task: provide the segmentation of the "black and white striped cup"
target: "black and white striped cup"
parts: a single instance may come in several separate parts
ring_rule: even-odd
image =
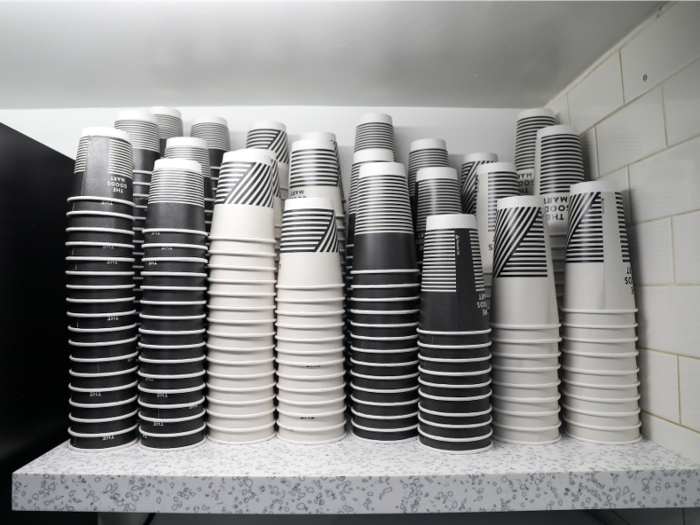
[[[395,137],[393,121],[390,115],[379,113],[370,113],[361,116],[357,125],[355,134],[354,153],[368,149],[384,149],[389,150],[392,154],[392,162],[397,160],[396,154]]]
[[[246,140],[246,148],[271,150],[275,153],[278,162],[282,163],[289,164],[289,153],[287,132],[284,124],[278,122],[268,121],[257,121],[250,125]]]
[[[175,108],[160,106],[148,108],[148,112],[155,115],[158,124],[159,136],[159,143],[161,156],[164,155],[167,139],[175,137],[180,137],[184,136],[184,130],[181,112]]]
[[[267,152],[249,149],[225,153],[222,165],[216,197],[216,205],[230,205],[234,204],[272,208],[274,194],[273,190],[276,162]]]
[[[516,131],[515,163],[520,180],[521,186],[521,194],[526,195],[530,195],[534,194],[534,176],[536,141],[537,131],[545,127],[556,125],[555,124],[554,112],[550,109],[546,108],[533,108],[519,113],[517,118]]]
[[[463,156],[461,168],[462,213],[476,215],[477,188],[476,177],[476,171],[479,166],[486,163],[498,162],[498,156],[494,153],[474,153]]]
[[[408,165],[408,187],[411,198],[414,198],[416,177],[418,170],[427,167],[445,167],[449,166],[448,154],[445,141],[440,139],[432,138],[411,141]]]
[[[205,231],[204,196],[204,185],[199,162],[183,159],[161,159],[156,162],[151,184],[148,205],[147,217],[145,223],[147,229],[175,229],[195,231]]]
[[[159,140],[158,122],[155,116],[145,111],[129,110],[118,112],[114,127],[129,134],[133,149],[133,165],[135,188],[134,194],[143,197],[148,197],[148,187],[155,162],[161,155]],[[143,187],[138,187],[140,183]]]
[[[203,139],[206,141],[209,153],[209,159],[212,181],[212,188],[215,193],[224,153],[231,151],[230,140],[230,135],[227,120],[221,117],[210,115],[197,117],[193,120],[191,128],[191,136]]]

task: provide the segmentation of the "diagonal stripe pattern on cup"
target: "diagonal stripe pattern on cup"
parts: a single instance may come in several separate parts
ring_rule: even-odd
[[[86,450],[111,450],[127,446],[136,441],[136,385],[137,381],[136,320],[133,262],[133,160],[132,139],[126,131],[110,128],[85,128],[79,142],[69,203],[68,222],[67,297],[71,354],[70,384],[71,404],[69,436],[71,447]]]
[[[546,108],[533,108],[519,113],[517,119],[516,132],[515,164],[519,177],[521,194],[526,195],[530,195],[534,194],[534,172],[535,166],[537,133],[540,129],[551,126],[556,124],[553,110]]]
[[[148,109],[148,112],[152,114],[156,117],[158,125],[160,152],[162,157],[165,153],[166,141],[171,138],[184,136],[184,130],[181,112],[174,108],[163,106],[155,106]]]
[[[289,153],[287,132],[284,124],[278,122],[266,121],[259,121],[251,124],[246,139],[246,148],[272,150],[275,154],[279,163],[289,164]]]
[[[276,162],[266,153],[252,149],[229,152],[224,155],[216,198],[216,205],[244,205],[260,207],[273,208],[273,179]]]
[[[462,161],[461,170],[461,191],[462,213],[476,215],[477,191],[476,170],[481,165],[487,163],[498,162],[498,156],[493,153],[472,153],[464,156]]]
[[[391,161],[397,162],[393,121],[390,115],[378,113],[370,113],[361,116],[355,131],[354,153],[369,149],[383,149],[388,150],[392,153],[392,157]]]
[[[498,202],[493,269],[493,291],[490,316],[492,343],[493,390],[499,401],[494,407],[494,439],[517,443],[546,444],[559,439],[559,409],[544,400],[557,397],[559,324],[548,230],[545,218],[544,199],[540,196],[521,196],[502,199]]]

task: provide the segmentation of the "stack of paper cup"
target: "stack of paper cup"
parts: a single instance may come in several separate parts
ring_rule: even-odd
[[[356,211],[352,297],[350,319],[353,432],[356,437],[375,441],[400,441],[416,439],[417,432],[418,349],[417,345],[418,307],[418,276],[412,220],[404,166],[394,162],[365,163],[360,169],[360,181]]]
[[[428,216],[421,293],[419,334],[420,360],[419,375],[420,389],[419,422],[420,442],[429,447],[453,453],[473,453],[491,449],[490,366],[488,312],[486,307],[483,277],[475,218],[471,215],[452,214]]]
[[[472,153],[464,156],[461,167],[461,187],[462,213],[476,215],[477,197],[477,190],[476,171],[479,166],[486,163],[498,162],[498,156],[494,153]]]
[[[550,237],[557,295],[560,305],[563,297],[566,239],[569,217],[569,190],[571,185],[580,183],[584,181],[583,155],[577,129],[573,126],[559,125],[541,129],[537,132],[536,147],[536,157],[534,175],[534,194],[543,196],[545,200],[545,207]]]
[[[272,181],[273,161],[266,152],[247,149],[225,153],[222,163],[210,236],[208,353],[207,357],[208,377],[208,436],[212,441],[230,443],[249,443],[267,440],[274,436],[274,348],[275,250]]]
[[[133,149],[133,175],[134,229],[133,243],[135,247],[133,254],[134,259],[135,305],[137,312],[141,311],[140,303],[142,296],[141,284],[143,279],[141,275],[143,268],[143,250],[144,236],[143,232],[147,209],[150,184],[155,161],[160,157],[160,153],[158,123],[156,117],[150,113],[142,111],[123,111],[118,113],[114,128],[127,132],[131,138]]]
[[[180,137],[184,136],[182,116],[180,111],[174,108],[161,106],[156,106],[148,109],[148,112],[156,116],[159,130],[160,146],[160,150],[161,156],[164,156],[166,144],[167,140],[174,137]]]
[[[338,179],[338,183],[340,190],[342,201],[345,204],[344,192],[342,182],[342,174],[340,168],[340,161],[339,152],[336,135],[329,132],[307,132],[300,135],[300,140],[312,140],[316,139],[323,140],[328,140],[332,142],[334,146],[339,175]],[[338,231],[340,232],[344,231],[344,229]]]
[[[416,178],[418,170],[428,167],[449,167],[449,161],[445,141],[441,139],[431,138],[411,141],[408,164],[408,188],[411,204],[412,213],[415,218],[416,214],[416,204],[415,200],[416,182]]]
[[[134,307],[133,256],[132,148],[128,133],[109,128],[88,128],[83,131],[76,158],[73,186],[69,200],[67,295],[71,353],[70,388],[70,445],[76,448],[90,450],[111,450],[134,443],[137,437],[137,410],[136,313]]]
[[[498,204],[493,271],[493,293],[490,316],[491,323],[494,436],[498,440],[515,443],[538,444],[552,443],[560,439],[559,428],[558,359],[559,325],[551,258],[543,198],[539,196],[520,196],[500,200]]]
[[[247,135],[246,144],[246,148],[270,150],[275,154],[278,165],[281,195],[283,199],[287,199],[289,187],[289,157],[288,138],[285,124],[277,122],[267,121],[259,121],[251,124]]]
[[[516,128],[515,165],[519,176],[521,195],[532,195],[534,186],[534,172],[536,152],[536,141],[537,131],[545,127],[551,126],[555,126],[555,119],[553,110],[546,108],[536,108],[523,111],[518,114]]]
[[[286,200],[284,209],[278,285],[277,324],[278,412],[278,435],[282,440],[295,443],[315,444],[328,443],[342,439],[345,434],[343,331],[343,284],[338,247],[334,203],[328,199],[307,198]]]
[[[392,116],[380,113],[370,113],[361,116],[358,123],[355,134],[354,153],[368,149],[385,149],[391,151],[393,156],[392,161],[397,161],[395,149],[395,137]]]
[[[601,181],[577,184],[571,187],[570,216],[566,257],[565,289],[563,313],[563,407],[567,433],[575,438],[593,442],[614,443],[630,443],[640,439],[638,376],[636,342],[635,301],[622,197],[612,182]]]
[[[278,267],[281,239],[282,222],[283,208],[283,200],[280,193],[279,168],[280,164],[276,159],[274,152],[267,150],[254,150],[260,152],[268,156],[272,164],[271,171],[271,179],[273,199],[274,219],[275,241],[275,267]]]
[[[480,165],[477,169],[476,179],[477,189],[477,203],[476,218],[480,244],[485,284],[486,302],[490,303],[491,298],[494,240],[496,225],[497,203],[500,199],[519,195],[518,177],[515,167],[512,163],[500,162],[495,162]]]
[[[423,243],[425,235],[427,218],[432,215],[457,214],[461,213],[460,192],[460,187],[456,169],[449,167],[436,167],[432,168],[421,168],[416,175],[416,211],[414,224],[418,267],[421,268],[423,257]]]
[[[211,179],[212,191],[215,194],[224,153],[230,151],[230,133],[227,124],[227,120],[223,118],[215,116],[208,115],[198,117],[193,121],[191,129],[191,136],[203,139],[206,141],[209,153],[209,159],[211,174]]]
[[[142,311],[141,316],[140,364],[141,444],[150,449],[180,449],[201,444],[205,438],[203,398],[204,385],[204,308],[206,288],[206,251],[204,225],[204,185],[199,162],[182,159],[163,159],[156,161],[150,190],[145,232]]]
[[[198,162],[200,165],[203,176],[204,190],[205,214],[205,224],[208,232],[211,226],[214,203],[214,198],[209,159],[209,152],[207,143],[204,139],[193,137],[176,137],[167,139],[164,157],[185,159]]]

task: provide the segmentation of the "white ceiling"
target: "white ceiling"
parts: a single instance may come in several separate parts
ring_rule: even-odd
[[[0,2],[0,108],[100,107],[166,105],[174,106],[263,105],[477,107],[533,107],[545,103],[658,7],[657,2],[176,2],[58,2]]]

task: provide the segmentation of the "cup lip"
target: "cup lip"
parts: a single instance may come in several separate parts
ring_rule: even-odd
[[[77,313],[68,311],[67,314],[68,317],[82,319],[97,319],[116,316],[119,317],[136,314],[135,308],[134,310],[119,312],[112,312],[93,314],[89,314]]]
[[[357,310],[350,308],[349,312],[353,314],[362,315],[407,315],[419,313],[420,309],[406,310],[398,310],[394,311],[390,310]]]
[[[322,317],[335,316],[340,315],[345,313],[345,310],[337,310],[326,312],[307,312],[303,311],[299,312],[294,312],[280,311],[279,309],[275,309],[275,314],[292,317]]]
[[[487,330],[469,331],[461,332],[457,331],[453,332],[448,332],[430,331],[419,329],[416,331],[420,334],[430,335],[447,336],[477,335],[481,335],[490,333],[492,331],[491,328],[485,329]]]
[[[280,349],[276,347],[274,347],[278,354],[296,355],[311,356],[339,353],[344,351],[345,349],[344,347],[340,347],[335,349],[327,350],[308,351],[302,350],[297,351],[293,350]]]
[[[352,296],[348,298],[353,301],[360,302],[395,302],[412,301],[419,300],[420,296],[401,297],[385,298],[357,298]]]
[[[209,277],[207,280],[212,284],[235,285],[259,285],[274,284],[278,281],[276,279],[268,280],[237,279],[225,279],[213,278]]]
[[[418,334],[408,336],[396,337],[374,337],[362,336],[356,335],[350,332],[350,336],[355,339],[374,341],[380,341],[384,342],[395,341],[406,341],[418,338]]]
[[[204,376],[207,372],[206,370],[202,370],[198,372],[186,374],[172,374],[168,375],[162,374],[150,374],[146,373],[141,370],[138,370],[138,374],[140,377],[149,378],[157,380],[176,380],[194,378]]]
[[[408,427],[403,428],[391,429],[387,429],[369,428],[355,423],[355,421],[351,419],[351,423],[353,427],[369,432],[386,433],[394,433],[407,432],[418,428],[418,424],[412,425]]]
[[[592,370],[580,369],[562,365],[561,366],[562,369],[568,372],[572,372],[580,374],[589,375],[617,376],[623,376],[631,374],[638,374],[640,370],[639,368],[632,370],[619,371],[613,370]]]
[[[238,242],[260,244],[275,244],[275,239],[248,237],[229,236],[215,235],[209,234],[208,239],[210,242],[215,241],[234,242]]]
[[[420,283],[409,283],[407,284],[403,284],[389,285],[391,284],[383,285],[358,285],[352,284],[351,289],[383,289],[406,288],[416,288],[421,286]],[[339,286],[345,286],[344,284]]]
[[[418,346],[422,348],[427,348],[440,350],[441,349],[459,350],[466,349],[486,348],[491,346],[493,339],[492,339],[486,343],[483,343],[475,345],[434,345],[423,343],[418,340]]]
[[[338,402],[343,401],[347,398],[347,394],[343,394],[343,396],[329,401],[317,401],[305,402],[286,400],[287,399],[277,397],[278,401],[281,401],[290,405],[297,406],[316,406],[334,403]],[[270,399],[274,399],[274,397]]]
[[[251,374],[223,374],[216,372],[212,372],[207,370],[206,373],[211,377],[226,379],[239,380],[243,380],[256,379],[270,376],[274,376],[275,371],[261,373]]]
[[[375,349],[370,349],[358,348],[352,345],[350,345],[351,350],[363,353],[387,354],[406,353],[418,351],[419,347],[417,346],[409,348],[391,349],[387,350]]]
[[[135,219],[133,215],[129,215],[120,213],[90,210],[77,210],[75,211],[70,211],[66,213],[66,217],[81,216],[90,216],[113,217],[134,221]]]
[[[138,387],[139,381],[137,380],[127,385],[124,385],[115,387],[101,388],[82,388],[76,387],[69,383],[68,387],[70,391],[83,392],[109,392],[129,389],[130,388]]]
[[[344,406],[343,408],[328,412],[313,414],[313,417],[316,418],[327,417],[339,414],[345,412],[346,408]],[[285,410],[281,410],[277,407],[277,412],[282,415],[294,418],[301,417],[308,417],[311,415],[302,413],[288,412]]]
[[[134,336],[134,337],[122,340],[116,341],[99,342],[89,343],[85,343],[69,340],[69,345],[79,347],[97,347],[112,346],[116,346],[133,342],[137,340],[139,336]]]
[[[232,256],[241,257],[254,257],[273,258],[277,257],[277,253],[253,252],[234,251],[226,250],[213,250],[209,249],[208,251],[209,255],[227,256],[228,257]]]
[[[562,416],[563,421],[564,421],[569,425],[571,425],[592,430],[607,431],[617,432],[618,431],[632,430],[640,428],[642,424],[640,421],[638,424],[628,426],[620,427],[610,427],[595,425],[586,424],[572,421],[564,416]]]
[[[206,331],[204,328],[195,330],[179,331],[168,331],[152,330],[141,328],[139,328],[139,333],[151,335],[164,336],[177,336],[192,335],[202,334]]]
[[[491,406],[486,410],[481,411],[477,412],[459,413],[446,413],[430,410],[425,408],[421,406],[419,401],[419,411],[423,412],[440,417],[476,417],[488,414],[492,412],[492,408]]]
[[[215,425],[213,425],[206,421],[205,427],[213,429],[220,432],[232,434],[238,434],[251,433],[266,429],[270,427],[275,425],[275,420],[271,423],[256,427],[248,428],[238,428],[222,427]],[[209,436],[206,437],[213,442],[222,443],[220,440],[213,439]],[[266,440],[273,436],[263,438],[263,440]],[[231,443],[225,443],[227,445],[231,445]],[[245,444],[244,442],[239,444]],[[234,445],[237,443],[232,443]]]
[[[364,328],[388,329],[397,328],[406,328],[417,327],[419,323],[418,322],[410,323],[379,324],[361,323],[357,323],[351,320],[349,322],[351,326],[354,326]]]
[[[167,434],[160,434],[145,432],[139,424],[139,432],[144,436],[151,438],[170,438],[183,437],[191,435],[196,434],[203,431],[207,429],[207,424],[203,423],[202,427],[192,430],[177,433]]]
[[[346,337],[343,335],[339,336],[324,338],[312,339],[306,338],[298,339],[300,338],[276,337],[278,341],[298,343],[316,343],[329,342],[342,340]]]
[[[301,366],[307,369],[307,366],[302,366],[312,364],[313,368],[333,365],[345,362],[345,357],[342,357],[339,359],[328,361],[313,363],[309,363],[293,361],[280,360],[279,357],[270,359],[277,362],[278,364],[294,366]]]
[[[602,412],[592,411],[569,407],[563,401],[560,407],[568,411],[585,415],[590,415],[598,417],[626,417],[638,415],[641,413],[641,409],[637,408],[635,411],[617,412]]]
[[[275,318],[265,319],[243,319],[227,320],[213,319],[207,316],[207,320],[210,324],[210,326],[213,324],[226,325],[230,325],[234,326],[239,325],[262,325],[271,324],[275,322]]]
[[[569,341],[580,342],[602,344],[611,344],[628,343],[637,342],[639,339],[639,337],[630,338],[614,339],[598,339],[576,338],[566,336],[562,336],[562,340]]]
[[[202,263],[207,264],[207,258],[189,257],[143,257],[141,261],[145,263],[148,262],[174,262],[197,263]]]
[[[143,402],[140,398],[137,403],[142,407],[153,409],[161,409],[165,410],[172,409],[191,408],[204,403],[205,399],[205,396],[202,396],[202,398],[195,402],[182,403],[169,405],[155,405]]]
[[[377,269],[373,270],[354,270],[349,273],[352,275],[362,275],[369,274],[367,275],[376,274],[382,275],[385,274],[409,274],[418,273],[421,271],[417,269]]]
[[[444,384],[434,383],[427,381],[422,377],[419,377],[418,384],[433,388],[450,389],[457,390],[455,389],[465,390],[481,388],[485,387],[491,384],[493,382],[490,378],[483,383],[473,384],[468,385],[450,384]]]
[[[140,341],[139,341],[137,346],[144,348],[158,350],[169,350],[188,349],[199,348],[204,346],[206,342],[202,342],[185,345],[158,345],[146,344]]]
[[[208,235],[206,231],[176,228],[144,228],[143,231],[144,235],[148,234],[159,233],[189,234],[202,236],[206,237]]]
[[[214,265],[209,264],[208,267],[210,269],[222,270],[227,271],[274,271],[277,269],[275,266],[271,267],[247,266],[223,265],[214,264]]]
[[[156,316],[139,313],[139,317],[143,319],[152,319],[168,321],[189,320],[194,320],[203,319],[207,316],[204,314],[193,316]]]
[[[71,247],[107,247],[129,249],[134,249],[134,244],[114,243],[107,242],[85,241],[67,241],[64,246]]]
[[[207,249],[206,245],[191,244],[183,243],[145,243],[141,244],[143,249],[156,248],[166,247],[184,249],[189,249],[206,251]]]
[[[134,324],[121,326],[104,328],[82,329],[68,326],[68,331],[76,333],[91,334],[119,332],[133,329],[137,327],[137,323],[132,323]]]
[[[611,329],[609,330],[618,329],[637,328],[639,323],[635,323],[630,325],[586,325],[567,323],[560,323],[564,327],[580,328],[591,329],[600,329],[604,330]]]
[[[498,428],[503,428],[507,430],[513,430],[521,432],[527,432],[531,433],[536,432],[541,432],[554,430],[560,428],[562,424],[561,421],[556,425],[547,427],[521,427],[510,425],[506,425],[492,421],[491,425]],[[539,443],[532,443],[532,445],[536,445]]]
[[[477,427],[487,426],[491,424],[493,420],[491,416],[487,422],[465,425],[450,425],[428,421],[421,417],[420,413],[418,413],[418,418],[419,422],[424,423],[428,425],[441,428],[454,429],[479,428]],[[468,439],[473,439],[472,437]]]
[[[276,332],[254,333],[233,334],[231,333],[215,332],[210,329],[206,331],[209,336],[219,337],[225,339],[250,339],[266,337],[275,336]]]
[[[309,290],[324,289],[345,288],[344,282],[339,284],[314,285],[294,286],[289,286],[281,285],[277,284],[277,289],[288,290]]]
[[[207,415],[221,418],[222,419],[251,419],[267,415],[273,413],[276,409],[273,405],[273,408],[266,411],[252,414],[224,414],[216,412],[211,411],[209,408],[205,409]]]
[[[121,235],[129,235],[133,237],[135,234],[135,232],[131,230],[125,230],[108,228],[94,227],[69,227],[65,230],[68,234],[75,232],[88,232],[101,233]]]
[[[98,434],[88,434],[78,433],[68,428],[68,432],[70,436],[81,438],[102,438],[124,434],[131,432],[139,427],[138,423],[130,428],[119,430],[114,432]]]
[[[491,355],[496,355],[494,352],[489,355],[475,358],[463,359],[437,358],[423,356],[419,352],[418,356],[420,361],[421,360],[432,362],[445,363],[463,363],[478,362],[487,361],[491,359]]]
[[[144,304],[163,306],[193,306],[206,305],[206,300],[200,301],[159,301],[143,300],[139,301]]]
[[[300,393],[322,393],[331,391],[336,390],[344,390],[346,386],[345,382],[339,386],[319,388],[313,389],[304,389],[294,388],[278,385],[278,390]]]
[[[436,376],[449,377],[465,377],[476,376],[490,373],[493,365],[487,369],[482,371],[460,372],[447,372],[426,370],[419,365],[418,369],[421,374]]]
[[[108,418],[94,419],[88,419],[78,418],[69,413],[69,420],[74,421],[78,423],[82,423],[95,424],[106,423],[130,418],[138,414],[139,411],[137,407],[133,412],[125,415]]]
[[[167,291],[184,292],[206,292],[208,287],[176,286],[148,286],[142,285],[140,289],[145,290]]]
[[[517,117],[517,121],[518,121],[535,117],[554,118],[554,111],[548,108],[534,108],[520,111]]]
[[[222,347],[216,345],[212,345],[206,342],[206,346],[211,349],[219,351],[241,352],[271,350],[275,348],[275,345],[269,345],[261,347],[246,348],[242,348]]]
[[[554,402],[557,402],[561,399],[562,395],[558,393],[556,396],[544,398],[523,398],[519,397],[503,396],[496,394],[492,394],[492,398],[509,402],[512,402],[524,404],[542,404]]]
[[[548,354],[513,354],[498,352],[491,352],[491,356],[502,357],[508,359],[538,359],[557,358],[561,356],[561,352],[557,351],[556,353]]]
[[[396,368],[400,367],[413,366],[418,364],[420,362],[417,359],[413,361],[400,363],[369,363],[355,360],[351,357],[349,360],[352,364],[356,364],[361,366],[365,366],[381,368]]]
[[[276,372],[278,378],[294,380],[300,380],[313,382],[314,381],[319,381],[341,377],[345,375],[345,371],[319,376],[311,376],[297,375],[281,374],[278,372]]]
[[[350,398],[352,402],[360,404],[376,406],[384,407],[395,406],[399,406],[415,404],[419,403],[420,398],[418,397],[412,400],[403,402],[387,403],[383,403],[364,401],[357,399],[351,394]]]
[[[490,340],[497,343],[517,344],[526,345],[531,344],[533,345],[551,343],[558,343],[562,341],[562,337],[541,339],[534,339],[530,340],[522,339],[512,339],[514,340],[498,338],[491,337]]]
[[[103,271],[81,271],[67,270],[65,275],[79,277],[83,276],[100,277],[111,277],[134,276],[136,273],[132,271],[117,272]]]
[[[218,297],[236,297],[251,298],[273,297],[276,295],[274,292],[254,293],[236,293],[220,292],[209,290],[208,295]]]
[[[70,303],[82,304],[87,303],[110,303],[133,302],[135,299],[135,295],[130,297],[112,299],[114,298],[104,299],[80,299],[66,298],[66,301]]]
[[[76,372],[70,369],[68,374],[74,377],[95,378],[97,379],[121,375],[126,375],[138,371],[138,365],[132,368],[127,370],[113,372],[95,373],[82,373]]]
[[[194,363],[203,361],[207,357],[203,355],[195,358],[183,359],[149,359],[139,355],[139,360],[146,363],[159,364],[165,364],[163,365],[173,364]]]
[[[206,400],[210,403],[212,402],[226,406],[247,406],[265,402],[274,401],[276,396],[272,395],[267,398],[259,400],[239,401],[226,401],[217,399],[210,396],[206,396]]]
[[[511,330],[530,330],[553,329],[560,328],[562,325],[562,323],[553,324],[533,325],[513,325],[498,323],[489,323],[490,327],[493,328]]]
[[[514,372],[533,373],[553,371],[559,370],[560,368],[564,368],[559,364],[555,366],[541,367],[530,367],[526,368],[514,367],[510,367],[498,365],[492,365],[493,370],[502,370],[508,372]]]
[[[278,303],[299,304],[311,303],[309,304],[337,302],[345,300],[345,296],[337,296],[339,297],[329,298],[307,299],[300,300],[290,299],[277,299],[276,302]]]
[[[116,407],[132,403],[137,402],[138,398],[138,395],[136,395],[131,398],[126,400],[109,403],[91,404],[81,403],[77,403],[70,398],[69,399],[69,405],[74,406],[78,408],[86,408],[90,409],[95,408],[95,409]]]
[[[180,394],[194,392],[204,389],[208,385],[203,382],[202,384],[194,387],[183,388],[179,389],[151,389],[146,387],[139,383],[138,388],[139,391],[151,394]]]
[[[254,306],[248,307],[228,306],[208,305],[208,310],[233,311],[244,311],[246,312],[251,311],[255,311],[276,310],[276,305],[266,306]]]
[[[492,383],[497,386],[501,386],[507,388],[518,388],[523,389],[532,390],[540,388],[550,388],[557,387],[561,384],[562,380],[558,379],[557,381],[552,383],[534,384],[528,384],[510,383],[494,380],[493,379]]]
[[[381,381],[397,381],[415,378],[419,377],[419,372],[398,376],[375,376],[363,374],[360,374],[351,369],[350,372],[351,375],[358,378],[365,379]]]
[[[567,313],[573,313],[596,314],[615,314],[636,313],[638,312],[638,308],[630,309],[602,310],[582,309],[573,309],[561,307],[560,308],[561,311]]]
[[[419,416],[419,412],[417,409],[414,413],[388,416],[383,416],[371,414],[365,414],[357,411],[351,407],[350,410],[352,414],[357,416],[362,417],[369,419],[384,420],[397,420],[410,418],[414,417]]]
[[[528,418],[534,418],[542,416],[552,416],[560,413],[562,407],[558,406],[557,409],[548,411],[539,412],[517,411],[508,410],[502,409],[496,407],[492,407],[495,413],[501,413],[507,415]]]
[[[564,396],[583,401],[590,402],[608,404],[613,404],[618,403],[639,401],[641,395],[639,394],[636,396],[629,398],[614,399],[608,398],[592,398],[585,396],[581,396],[577,394],[573,394],[568,392],[564,390]]]
[[[198,414],[177,418],[154,418],[147,416],[143,415],[139,409],[138,414],[139,418],[145,421],[156,423],[177,423],[194,420],[194,419],[203,418],[206,414],[205,410]]]
[[[294,431],[302,433],[319,433],[337,429],[337,428],[344,427],[346,423],[345,419],[342,423],[326,427],[316,428],[310,428],[294,427],[282,424],[277,421],[273,424],[277,423],[277,426],[286,430]]]
[[[205,385],[209,391],[210,390],[233,393],[239,393],[243,394],[249,392],[253,392],[273,388],[277,385],[275,382],[267,385],[255,387],[235,388],[220,387],[212,385],[207,382]]]
[[[579,356],[586,357],[591,357],[605,359],[611,359],[625,357],[637,357],[640,353],[638,349],[633,352],[628,352],[616,354],[597,353],[589,352],[572,351],[565,348],[561,348],[561,353],[566,354]]]
[[[207,362],[216,364],[232,366],[246,366],[262,364],[273,362],[275,361],[275,357],[271,357],[266,359],[259,360],[241,361],[229,361],[223,360],[213,359],[205,355]]]
[[[136,204],[132,201],[107,197],[94,196],[88,195],[79,195],[67,198],[67,202],[76,202],[80,201],[97,202],[113,202],[115,203],[129,206],[133,208]]]
[[[71,355],[69,356],[69,360],[73,362],[93,364],[93,363],[110,362],[125,360],[127,360],[138,356],[138,351],[136,351],[131,354],[120,356],[105,358],[91,359],[77,358]]]

